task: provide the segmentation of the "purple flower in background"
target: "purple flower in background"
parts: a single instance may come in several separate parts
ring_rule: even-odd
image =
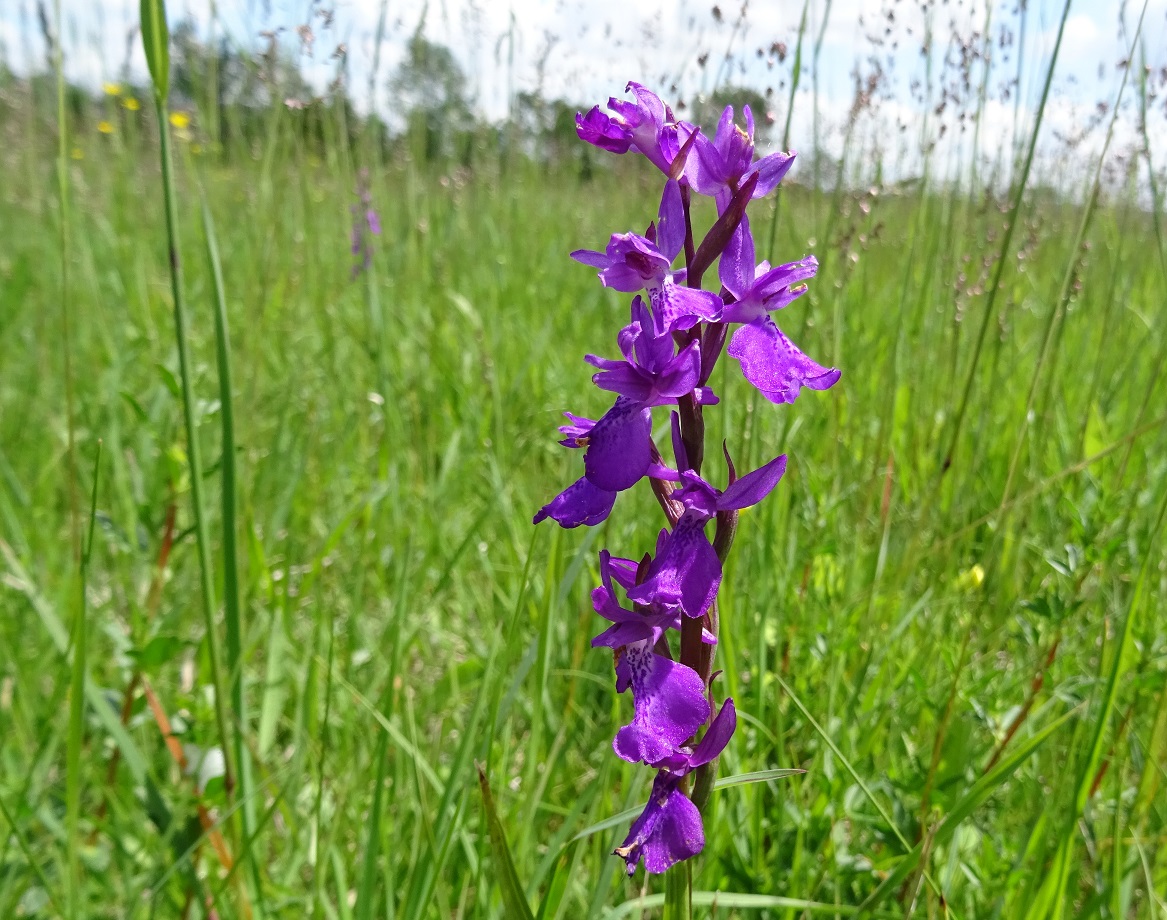
[[[753,163],[754,143],[754,122],[750,108],[747,104],[743,109],[746,121],[745,131],[733,122],[733,106],[726,107],[720,120],[713,140],[700,133],[695,140],[695,155],[690,155],[686,163],[685,174],[692,188],[701,194],[716,197],[720,211],[724,209],[732,195],[746,178],[758,174],[758,181],[751,197],[755,199],[763,197],[774,190],[793,164],[795,154],[776,152]]]
[[[611,97],[607,103],[612,115],[602,113],[597,105],[585,114],[576,113],[577,134],[582,140],[613,153],[622,154],[632,149],[641,153],[666,175],[670,174],[673,163],[685,142],[695,130],[691,124],[675,121],[671,112],[658,96],[638,83],[628,82],[625,92],[632,92],[635,101],[628,102]]]
[[[728,354],[740,362],[744,376],[770,401],[776,403],[794,402],[802,386],[822,391],[834,385],[840,377],[840,370],[821,366],[805,355],[782,333],[769,314],[784,307],[806,291],[805,281],[816,275],[818,264],[814,256],[773,268],[765,261],[755,267],[755,245],[747,218],[743,218],[722,256],[719,272],[721,282],[737,301],[723,310],[722,321],[744,323],[730,338]]]
[[[684,270],[673,272],[671,266],[683,247],[686,235],[684,210],[678,181],[670,179],[665,186],[655,227],[650,225],[647,237],[633,233],[613,234],[605,251],[578,250],[571,253],[572,259],[599,269],[599,278],[604,285],[618,291],[633,293],[644,290],[648,292],[658,335],[688,329],[702,321],[716,321],[720,316],[723,304],[717,294],[683,286]]]
[[[351,254],[358,258],[352,269],[353,280],[370,266],[372,256],[371,235],[380,235],[382,230],[378,214],[372,204],[367,168],[359,171],[357,193],[361,203],[350,206],[352,218],[351,241]]]
[[[634,874],[639,861],[643,858],[646,870],[653,873],[662,873],[676,863],[700,853],[704,847],[705,837],[700,813],[680,788],[681,781],[689,773],[719,756],[736,729],[736,710],[732,699],[727,699],[703,738],[693,749],[681,747],[663,764],[655,779],[649,800],[643,812],[632,825],[624,843],[613,852],[625,860],[629,876]]]

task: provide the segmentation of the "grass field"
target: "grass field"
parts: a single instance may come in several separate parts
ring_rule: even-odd
[[[628,305],[566,255],[648,222],[660,190],[642,163],[544,165],[483,150],[470,170],[336,142],[320,157],[274,111],[265,142],[226,161],[176,141],[179,232],[213,564],[218,657],[232,619],[240,624],[237,671],[247,718],[237,725],[249,768],[232,793],[183,775],[160,725],[202,750],[228,744],[217,718],[192,505],[156,135],[145,117],[106,135],[80,121],[69,139],[64,223],[49,123],[8,124],[0,205],[0,538],[0,916],[506,917],[499,885],[503,861],[488,836],[474,762],[486,769],[521,884],[544,918],[659,916],[661,880],[626,879],[612,851],[647,793],[649,773],[615,761],[608,747],[629,706],[614,690],[608,652],[589,649],[598,548],[651,549],[660,512],[642,484],[597,531],[531,527],[531,514],[579,473],[579,458],[554,444],[560,411],[603,412],[582,355],[611,353]],[[807,771],[787,779],[728,785],[714,794],[705,853],[693,865],[697,916],[754,917],[1167,918],[1167,563],[1161,533],[1167,485],[1163,214],[1140,206],[1134,178],[1090,213],[1052,196],[973,193],[936,184],[814,191],[797,169],[779,194],[772,259],[815,253],[823,264],[809,294],[782,314],[786,330],[811,355],[844,371],[836,388],[773,408],[724,360],[712,382],[724,403],[708,412],[711,445],[726,438],[741,469],[788,451],[791,467],[773,498],[743,517],[722,594],[721,694],[734,696],[742,723],[719,768],[722,778],[782,767]],[[225,406],[217,366],[214,291],[200,202],[204,194],[220,252],[234,387]],[[368,271],[353,277],[348,232],[361,166],[383,226]],[[222,518],[224,410],[234,415],[237,515]],[[226,532],[236,535],[237,579],[224,568]],[[773,203],[753,218],[767,240]]]

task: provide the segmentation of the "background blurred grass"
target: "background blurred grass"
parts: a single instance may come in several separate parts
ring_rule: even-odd
[[[531,513],[577,474],[578,459],[554,444],[559,411],[602,412],[581,355],[612,353],[628,307],[565,254],[648,222],[659,187],[643,162],[529,158],[478,137],[458,155],[425,158],[425,143],[376,144],[343,107],[317,107],[318,140],[282,105],[264,112],[258,134],[217,151],[199,120],[179,148],[180,219],[210,508],[218,509],[220,455],[212,290],[198,208],[201,181],[219,234],[233,349],[245,688],[252,720],[242,727],[256,778],[255,873],[226,872],[196,814],[199,801],[229,816],[222,786],[201,795],[178,771],[133,673],[139,669],[184,744],[218,746],[201,618],[154,130],[122,106],[108,135],[96,123],[107,100],[74,113],[68,141],[68,308],[77,460],[71,473],[63,359],[59,200],[51,160],[54,125],[10,81],[0,212],[0,648],[0,796],[8,826],[0,851],[0,915],[52,916],[68,901],[67,844],[82,844],[81,915],[492,917],[503,912],[471,762],[486,764],[521,879],[551,917],[596,917],[659,883],[627,882],[611,850],[625,826],[574,835],[643,800],[649,775],[610,756],[610,736],[628,715],[605,654],[587,647],[596,626],[588,598],[600,544],[642,553],[660,525],[650,494],[630,494],[598,532],[531,528]],[[744,516],[722,594],[721,694],[734,696],[743,719],[721,775],[798,766],[806,775],[717,792],[694,888],[791,898],[717,916],[849,915],[921,840],[935,890],[912,872],[878,907],[898,917],[1165,917],[1167,819],[1160,787],[1167,764],[1167,568],[1154,532],[1166,491],[1162,211],[1144,208],[1138,172],[1104,199],[1078,247],[1079,205],[1045,192],[1024,198],[950,468],[943,466],[1008,214],[1006,193],[928,184],[813,188],[798,170],[780,193],[773,260],[816,252],[823,265],[809,295],[779,318],[810,355],[845,372],[838,387],[777,409],[759,400],[727,358],[712,381],[724,403],[709,412],[711,444],[725,437],[741,469],[786,450],[791,467],[774,498]],[[76,615],[77,569],[70,538],[70,497],[97,488],[96,535],[87,586],[90,679],[116,713],[130,685],[128,725],[148,772],[136,778],[93,708],[87,709],[79,842],[64,824],[69,664],[51,630]],[[965,821],[941,831],[993,760],[1071,714]],[[362,167],[383,227],[368,271],[353,279],[348,236]],[[775,203],[760,202],[753,223],[768,230]],[[226,822],[224,848],[241,853],[237,829]],[[169,531],[175,542],[159,579],[158,560]],[[1101,720],[1102,760],[1093,763],[1091,741]],[[1127,621],[1131,651],[1114,664]]]

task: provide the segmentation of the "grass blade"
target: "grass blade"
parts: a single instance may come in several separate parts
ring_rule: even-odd
[[[81,754],[84,742],[84,714],[87,650],[87,582],[93,542],[102,442],[98,439],[94,465],[88,531],[80,562],[80,594],[74,619],[72,638],[73,651],[67,748],[66,801],[66,823],[69,875],[69,916],[76,917],[83,916],[82,897],[83,887],[80,866],[80,848],[82,844],[79,822],[80,816],[82,772]]]
[[[942,844],[951,838],[957,827],[988,799],[997,788],[1003,783],[1053,734],[1063,725],[1076,710],[1070,710],[1028,739],[1009,755],[998,762],[994,768],[979,779],[972,786],[937,826],[931,838],[931,846]],[[926,841],[921,841],[897,863],[895,868],[863,903],[864,909],[870,909],[898,890],[920,861]]]
[[[387,776],[388,758],[388,734],[383,732],[379,738],[376,756],[376,772],[364,853],[364,862],[356,898],[355,920],[370,920],[375,916],[374,907],[377,891],[377,867],[380,849],[382,803]],[[391,694],[391,688],[386,695]]]
[[[481,765],[476,765],[493,855],[495,860],[497,877],[508,917],[520,920],[534,920],[530,907],[515,868],[504,830],[495,807],[486,773]]]
[[[164,102],[168,94],[170,69],[169,54],[169,39],[164,0],[140,0],[140,15],[143,46],[147,63],[157,98]]]
[[[155,107],[161,146],[160,152],[176,343],[178,352],[193,514],[201,580],[205,632],[214,696],[215,719],[225,764],[224,781],[230,797],[234,788],[233,748],[226,711],[226,697],[219,647],[215,625],[215,600],[209,535],[203,492],[203,470],[199,442],[182,268],[178,235],[177,195],[173,173],[173,161],[166,101],[169,72],[169,60],[165,45],[168,39],[163,0],[141,0],[143,42],[155,87]]]
[[[243,632],[238,573],[236,534],[237,493],[235,432],[229,330],[222,270],[214,224],[204,189],[200,187],[201,214],[214,298],[214,317],[222,441],[220,470],[222,478],[221,501],[223,540],[222,548],[223,562],[224,615],[226,631],[226,665],[230,688],[236,773],[242,802],[242,857],[248,864],[259,914],[263,915],[263,898],[259,867],[252,851],[253,838],[257,835],[253,774],[246,742],[248,719],[243,674],[242,636]]]
[[[837,916],[857,916],[864,912],[863,908],[851,905],[830,904],[796,898],[756,894],[707,891],[694,891],[692,895],[692,906],[762,911],[777,909],[800,910],[807,914],[829,914]],[[666,895],[656,894],[630,900],[605,914],[605,920],[616,920],[652,908],[658,908],[665,904]],[[888,912],[876,912],[866,915],[881,918],[900,917],[901,915]]]

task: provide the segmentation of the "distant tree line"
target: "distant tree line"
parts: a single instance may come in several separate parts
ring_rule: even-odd
[[[378,113],[361,116],[352,100],[342,52],[335,55],[337,77],[322,95],[315,92],[304,77],[295,57],[272,33],[265,33],[268,47],[252,55],[224,36],[211,43],[200,38],[193,20],[177,23],[171,34],[172,107],[196,113],[198,132],[216,154],[226,159],[254,154],[275,130],[292,131],[300,144],[324,154],[339,144],[379,146],[387,157],[404,152],[416,161],[473,166],[479,157],[520,155],[543,163],[576,163],[582,177],[590,176],[593,160],[591,149],[575,138],[575,114],[586,107],[563,99],[548,99],[539,91],[520,91],[512,98],[507,119],[492,125],[475,112],[469,80],[450,48],[424,37],[420,28],[408,39],[404,58],[388,77],[389,119]],[[20,80],[0,61],[0,121],[11,125],[17,108],[30,106],[49,130],[56,119],[56,79],[45,71]],[[765,98],[753,90],[727,87],[691,105],[679,115],[713,129],[725,103],[750,103],[761,135],[765,131]],[[70,84],[67,89],[66,110],[83,131],[101,122],[110,113],[110,103],[82,87]],[[127,80],[121,85],[126,97],[147,101],[148,90]]]

